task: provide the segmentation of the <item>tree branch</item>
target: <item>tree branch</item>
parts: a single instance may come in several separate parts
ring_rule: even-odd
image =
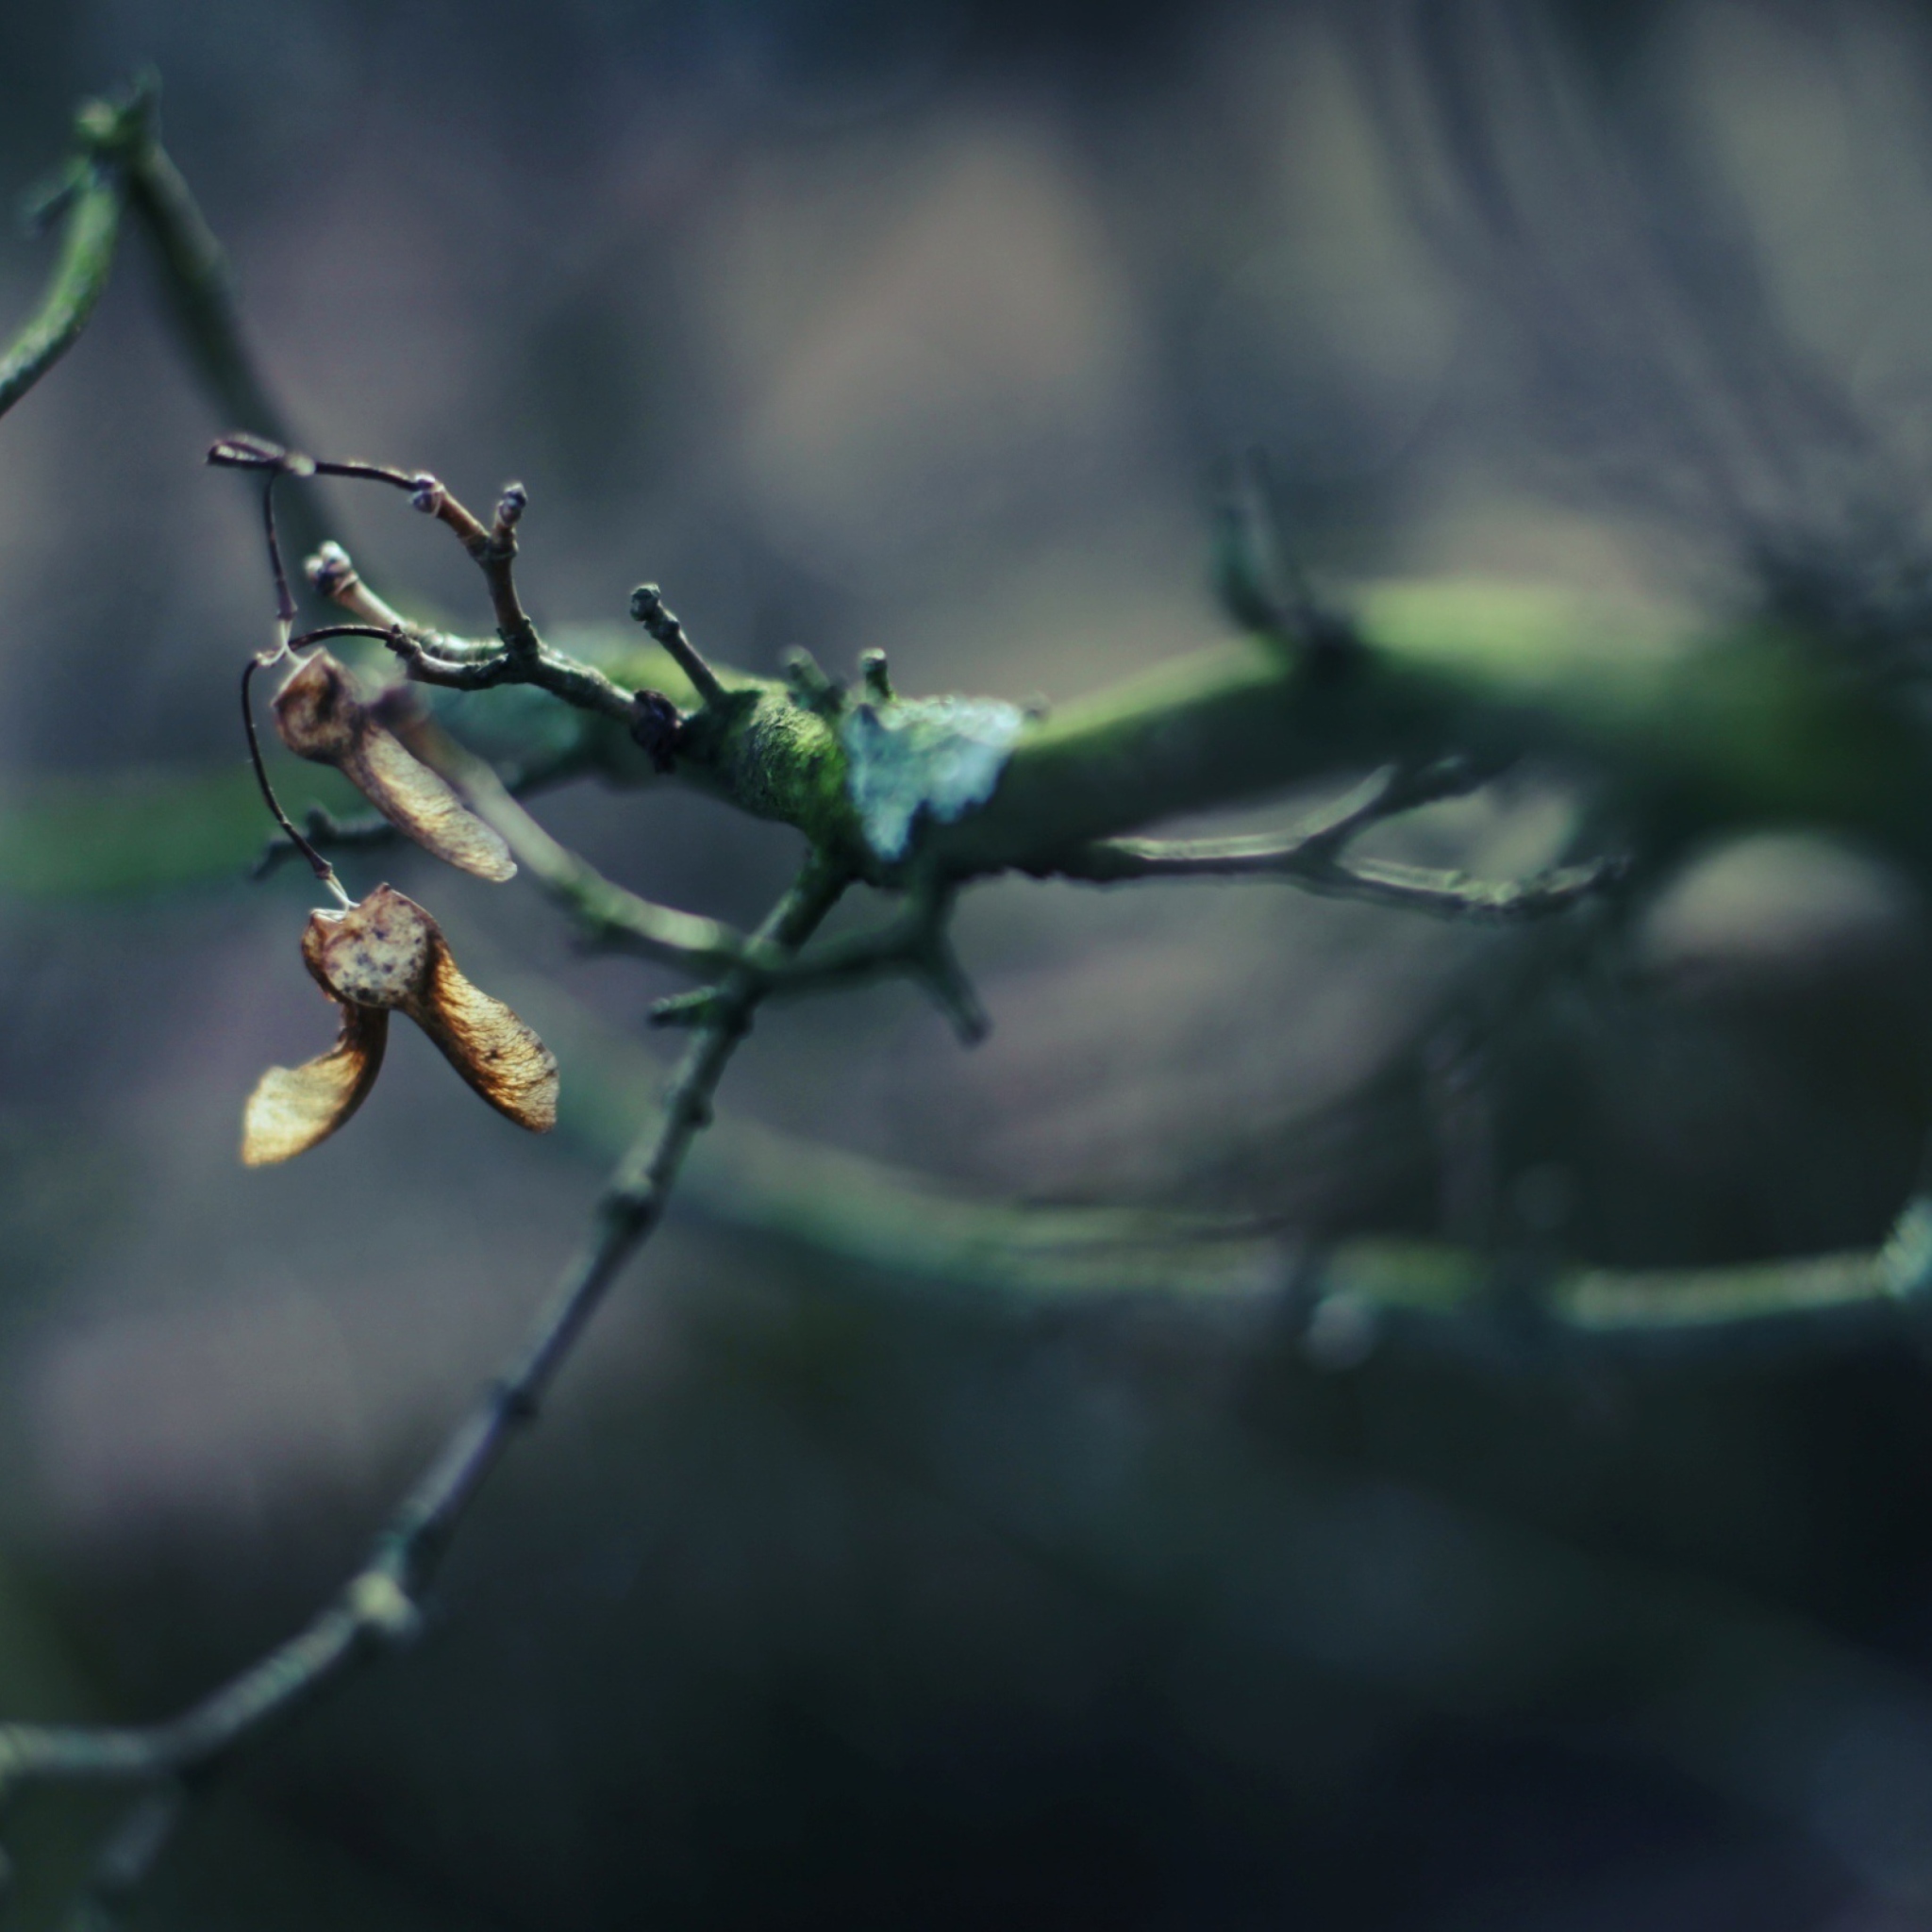
[[[507,610],[512,613],[517,641],[512,647],[508,632],[497,645],[472,642],[408,623],[368,587],[339,542],[326,542],[308,560],[307,573],[314,589],[346,610],[397,657],[412,682],[471,692],[510,684],[533,685],[575,708],[618,723],[643,742],[642,721],[658,714],[647,699],[667,703],[657,693],[623,691],[604,672],[546,645],[517,601],[509,568],[515,546],[506,530],[507,551],[495,548],[495,540],[431,477],[410,478],[369,465],[317,462],[317,474],[359,476],[375,473],[385,481],[430,485],[439,517],[460,533],[467,529],[478,533],[482,550],[473,549],[490,580],[501,622]],[[523,501],[522,486],[511,486],[503,502]]]
[[[552,837],[515,799],[491,768],[431,724],[419,723],[408,733],[411,748],[453,784],[478,816],[501,834],[520,864],[551,898],[564,908],[591,943],[631,952],[696,974],[738,969],[749,975],[762,998],[787,968],[789,953],[714,920],[659,905],[620,887]],[[706,995],[723,1013],[727,995],[722,987]]]
[[[756,974],[738,969],[720,983],[714,1018],[691,1043],[669,1087],[661,1115],[619,1164],[597,1204],[594,1233],[549,1298],[504,1373],[456,1428],[373,1543],[363,1565],[308,1625],[214,1692],[171,1720],[144,1726],[0,1724],[0,1799],[34,1785],[57,1782],[133,1783],[169,1788],[183,1775],[203,1772],[326,1689],[355,1662],[409,1641],[420,1624],[418,1603],[465,1510],[521,1428],[535,1419],[550,1385],[621,1270],[658,1224],[691,1142],[709,1122],[715,1088],[749,1027],[761,992]],[[814,858],[758,930],[758,942],[787,955],[803,943],[842,892],[848,875]],[[136,1812],[103,1853],[103,1870],[117,1863],[116,1845],[153,1836],[147,1812]]]
[[[986,1197],[932,1176],[727,1115],[693,1162],[684,1198],[700,1212],[724,1224],[777,1236],[876,1279],[1031,1310],[1071,1303],[1129,1299],[1210,1307],[1293,1299],[1305,1316],[1326,1301],[1361,1318],[1376,1339],[1430,1351],[1507,1355],[1530,1371],[1591,1349],[1685,1357],[1782,1346],[1802,1350],[1845,1338],[1902,1332],[1932,1308],[1932,1195],[1914,1193],[1879,1246],[1871,1249],[1684,1269],[1611,1269],[1561,1258],[1487,1254],[1440,1241],[1360,1232],[1324,1241],[1256,1215],[1144,1206],[1047,1205]],[[648,1058],[641,1044],[604,1024],[549,984],[521,983],[507,964],[493,971],[578,1068],[562,1127],[601,1158]]]
[[[756,964],[766,997],[787,997],[858,984],[894,974],[912,977],[941,1008],[962,1044],[976,1045],[991,1030],[987,1015],[951,944],[949,926],[958,889],[931,871],[915,879],[905,913],[880,930],[827,942],[802,958]],[[650,1010],[653,1025],[690,1026],[710,1024],[718,996],[708,988],[658,1000]]]
[[[1497,924],[1512,923],[1557,914],[1615,883],[1627,868],[1624,858],[1607,858],[1548,870],[1515,881],[1480,881],[1464,874],[1374,859],[1348,861],[1341,856],[1348,841],[1371,826],[1411,808],[1474,790],[1483,775],[1463,760],[1449,760],[1420,774],[1406,776],[1398,766],[1384,767],[1354,791],[1315,814],[1300,831],[1284,840],[1262,838],[1179,841],[1120,839],[1097,841],[1024,867],[1030,874],[1105,884],[1158,878],[1277,877],[1316,894],[1366,901],[1445,918]]]

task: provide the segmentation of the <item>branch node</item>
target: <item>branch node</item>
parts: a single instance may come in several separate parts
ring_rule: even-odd
[[[385,1645],[400,1646],[415,1639],[422,1627],[422,1612],[397,1579],[386,1570],[368,1569],[352,1579],[345,1592],[346,1606],[360,1632]]]
[[[649,756],[654,769],[661,776],[674,771],[684,719],[668,696],[655,690],[641,689],[632,693],[632,713],[628,728],[633,741]]]

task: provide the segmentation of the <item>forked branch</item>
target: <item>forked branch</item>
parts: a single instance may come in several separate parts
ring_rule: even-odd
[[[1167,841],[1124,838],[1096,841],[1026,868],[1033,874],[1105,884],[1160,878],[1276,878],[1320,895],[1359,900],[1455,920],[1506,924],[1557,914],[1608,889],[1624,876],[1628,863],[1619,856],[1557,867],[1521,878],[1494,881],[1386,860],[1345,858],[1346,844],[1367,828],[1424,804],[1465,794],[1482,781],[1473,768],[1454,760],[1412,775],[1394,766],[1384,767],[1287,839],[1262,837]]]

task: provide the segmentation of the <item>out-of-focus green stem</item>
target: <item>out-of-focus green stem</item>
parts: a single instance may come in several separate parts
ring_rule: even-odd
[[[1392,763],[1409,769],[1461,754],[1488,771],[1523,757],[1554,765],[1589,787],[1642,841],[1639,863],[1655,863],[1701,838],[1773,826],[1802,826],[1867,840],[1922,877],[1932,878],[1932,739],[1895,689],[1859,674],[1824,638],[1782,634],[1746,624],[1714,630],[1641,609],[1597,607],[1530,586],[1448,580],[1366,586],[1352,599],[1358,646],[1347,662],[1329,670],[1264,639],[1238,640],[1191,654],[1059,708],[1022,730],[989,801],[914,840],[910,863],[886,864],[862,849],[835,729],[781,683],[720,670],[725,699],[693,724],[675,777],[846,852],[874,884],[904,884],[918,865],[961,879],[1011,869],[1048,874],[1084,863],[1080,849],[1172,820]],[[624,782],[652,782],[648,760],[608,722],[582,711],[555,721],[575,741],[563,763]],[[621,686],[661,675],[662,655],[613,652],[603,664]],[[469,736],[472,700],[445,714],[453,729]],[[511,741],[486,749],[519,764]]]
[[[152,134],[127,151],[127,194],[134,212],[141,218],[162,266],[161,285],[187,356],[229,427],[255,433],[285,445],[292,441],[286,421],[273,401],[244,341],[237,314],[232,273],[226,257],[175,163]]]
[[[1661,627],[1641,613],[1597,610],[1522,587],[1448,582],[1372,587],[1357,599],[1358,649],[1332,669],[1261,641],[1237,642],[1180,659],[1065,708],[1024,733],[987,808],[934,833],[927,849],[955,871],[1051,870],[1057,854],[1185,813],[1211,809],[1348,769],[1466,754],[1498,763],[1518,756],[1559,758],[1612,789],[1672,841],[1737,825],[1801,823],[1869,836],[1923,865],[1932,859],[1932,764],[1925,740],[1893,692],[1852,675],[1824,642],[1748,630],[1701,639]]]
[[[121,184],[111,169],[91,160],[76,167],[77,179],[69,191],[60,254],[42,307],[15,339],[0,364],[0,415],[10,409],[75,342],[104,291],[113,263],[122,210]]]
[[[124,211],[131,211],[147,233],[159,261],[161,288],[184,352],[226,428],[248,431],[286,444],[291,435],[246,345],[236,310],[232,275],[225,253],[158,136],[158,80],[143,75],[118,98],[88,101],[74,124],[78,153],[57,197],[64,221],[62,249],[42,305],[0,362],[0,415],[28,391],[78,339],[106,286],[116,255]],[[291,540],[301,548],[312,547],[325,535],[309,487],[298,483],[285,491],[281,510]]]

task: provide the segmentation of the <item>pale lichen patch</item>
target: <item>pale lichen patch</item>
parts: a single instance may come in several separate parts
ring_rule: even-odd
[[[908,855],[919,821],[950,824],[989,800],[1027,718],[1021,708],[995,699],[945,696],[853,707],[841,718],[838,736],[847,762],[846,786],[870,849],[881,860],[895,861]]]

